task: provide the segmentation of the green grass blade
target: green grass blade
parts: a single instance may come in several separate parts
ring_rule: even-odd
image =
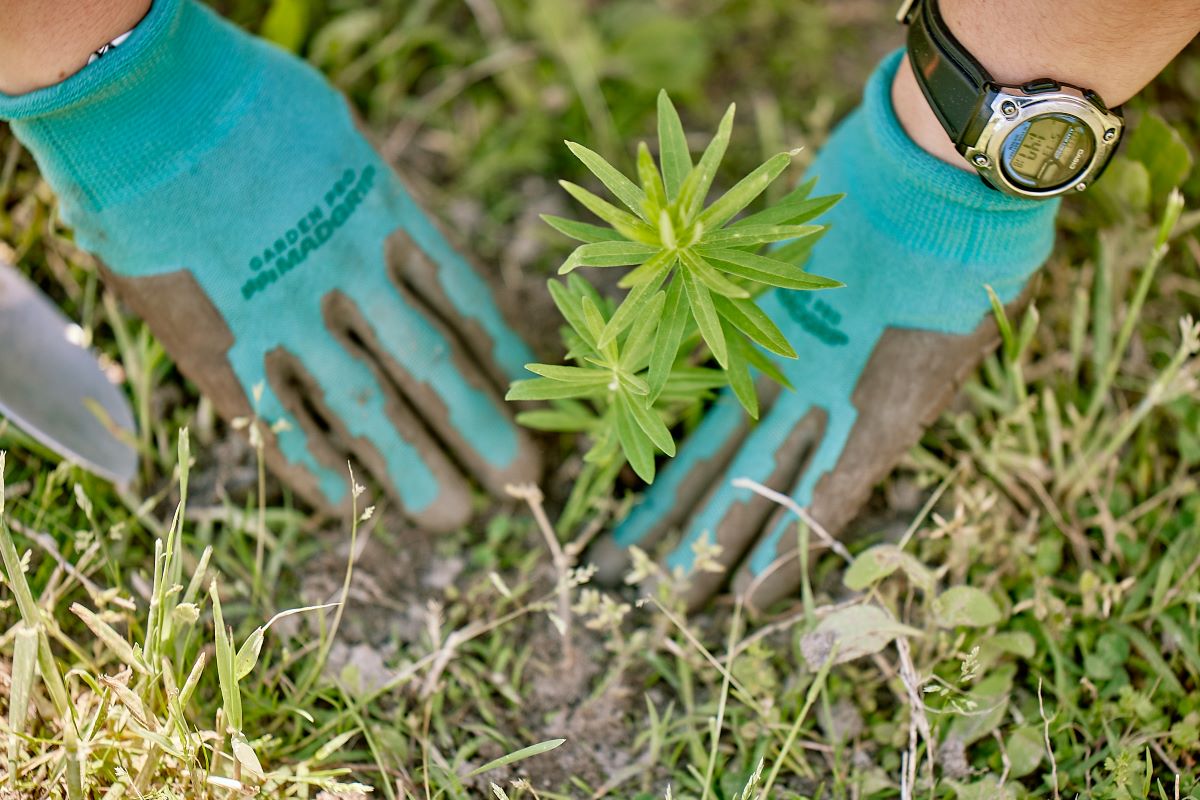
[[[477,776],[497,768],[503,767],[552,750],[563,744],[567,740],[560,738],[545,741],[513,752],[487,763],[464,776],[468,778]]]
[[[676,199],[685,180],[692,169],[692,161],[686,138],[679,115],[665,90],[659,92],[657,101],[658,113],[659,156],[665,185],[667,199],[671,203]]]

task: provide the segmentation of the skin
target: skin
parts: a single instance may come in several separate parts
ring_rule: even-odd
[[[940,8],[952,32],[1000,83],[1019,83],[1044,76],[1095,90],[1111,106],[1124,103],[1150,82],[1200,31],[1200,0],[1001,0],[940,0]],[[906,60],[897,74],[892,93],[894,109],[907,133],[924,149],[942,160],[966,170],[971,169],[956,150],[926,101]],[[1010,31],[1013,35],[997,36],[996,31]]]
[[[3,20],[0,24],[0,92],[13,95],[26,93],[61,81],[84,67],[90,54],[137,25],[150,8],[151,0],[73,0],[64,3],[56,0],[4,0]]]

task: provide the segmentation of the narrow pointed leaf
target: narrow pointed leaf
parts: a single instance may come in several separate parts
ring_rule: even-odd
[[[581,245],[575,249],[559,269],[559,274],[565,274],[580,266],[591,267],[608,267],[640,265],[655,254],[662,252],[660,247],[629,241],[607,241]]]
[[[723,158],[729,142],[736,107],[732,103],[718,126],[718,130],[699,161],[689,174],[680,190],[679,201],[685,221],[694,219],[702,206],[715,177],[718,166]]]
[[[733,226],[706,232],[701,241],[702,246],[737,248],[747,247],[814,236],[824,230],[824,226],[814,225],[757,225],[753,226]]]
[[[759,405],[753,379],[750,373],[746,351],[749,347],[741,336],[727,322],[721,321],[730,353],[730,364],[726,371],[730,387],[740,403],[752,419],[757,419],[759,414]]]
[[[598,339],[598,347],[602,349],[616,341],[616,337],[632,324],[639,314],[643,313],[652,298],[664,281],[669,271],[669,262],[665,260],[658,268],[658,272],[654,274],[645,282],[632,289],[610,319]]]
[[[524,365],[526,369],[535,374],[552,380],[584,386],[606,386],[611,380],[611,373],[602,370],[580,367],[534,363]]]
[[[721,366],[728,368],[728,353],[719,318],[713,304],[710,292],[690,271],[682,270],[679,274],[684,286],[692,312],[704,340]]]
[[[676,450],[674,441],[668,429],[657,412],[640,400],[628,398],[628,407],[635,421],[639,427],[656,447],[670,457],[674,457]]]
[[[804,272],[794,265],[764,256],[733,249],[704,247],[699,249],[699,253],[711,264],[717,268],[738,276],[776,287],[809,290],[842,287],[842,282]]]
[[[625,205],[638,216],[642,215],[646,197],[644,192],[635,184],[606,161],[603,157],[586,147],[568,140],[565,144],[578,159]]]
[[[683,400],[689,400],[703,394],[723,387],[728,384],[727,374],[723,370],[700,367],[682,366],[676,366],[671,372],[660,395],[663,398],[677,398]]]
[[[769,252],[771,258],[801,267],[806,263],[814,246],[827,232],[829,226],[818,226],[819,230],[813,234],[792,240],[773,248]]]
[[[794,389],[793,385],[772,358],[756,348],[747,347],[744,354],[750,365],[775,382],[789,389]]]
[[[643,368],[652,350],[656,329],[662,321],[662,314],[667,294],[659,289],[652,296],[644,311],[639,314],[631,327],[623,345],[620,366],[630,373],[637,373]]]
[[[626,238],[648,244],[657,243],[658,236],[655,230],[637,217],[616,207],[584,188],[568,181],[560,181],[560,185],[573,197],[596,216],[608,223]]]
[[[589,346],[594,349],[596,340],[589,329],[583,311],[581,299],[571,293],[569,289],[558,280],[550,279],[547,284],[550,294],[560,312],[571,328]]]
[[[674,201],[677,197],[684,181],[692,168],[692,161],[685,134],[678,113],[664,89],[659,93],[657,102],[658,112],[659,157],[668,201]]]
[[[540,218],[549,225],[570,238],[587,243],[592,243],[608,241],[621,241],[625,239],[616,230],[543,213]]]
[[[694,274],[710,291],[719,296],[744,299],[749,298],[750,294],[746,289],[734,283],[722,275],[702,258],[689,249],[680,252],[680,256],[686,269]]]
[[[808,222],[828,210],[845,195],[830,195],[790,202],[786,199],[763,210],[745,217],[731,224],[730,228],[764,225],[800,224]]]
[[[659,212],[666,207],[667,203],[665,189],[662,178],[655,163],[648,147],[645,142],[641,142],[638,149],[637,166],[639,178],[645,197],[644,211],[646,219],[657,219]]]
[[[753,300],[733,300],[715,296],[714,303],[720,315],[757,344],[783,357],[796,358],[797,354],[782,332],[758,306]]]
[[[510,387],[504,399],[511,401],[558,400],[601,395],[607,391],[607,384],[595,386],[567,383],[546,378],[516,380]]]
[[[634,471],[647,483],[652,483],[655,477],[654,457],[650,439],[642,430],[634,419],[630,400],[621,393],[618,392],[615,410],[615,419],[618,437],[622,450]]]
[[[698,221],[708,230],[720,227],[755,200],[790,164],[792,156],[788,153],[779,153],[769,159],[751,172],[700,214]]]
[[[622,277],[617,285],[622,288],[632,288],[648,282],[659,276],[665,265],[665,270],[669,271],[674,265],[677,258],[676,252],[671,250],[663,250],[657,255],[652,257]]]
[[[651,402],[658,398],[671,375],[671,369],[677,359],[679,348],[688,320],[688,304],[684,295],[682,280],[676,279],[667,287],[662,315],[662,319],[656,331],[649,365],[648,380]]]

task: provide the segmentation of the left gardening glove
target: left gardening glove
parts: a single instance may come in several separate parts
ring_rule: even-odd
[[[349,503],[348,458],[384,485],[418,524],[437,531],[455,528],[469,517],[471,482],[498,493],[506,483],[537,478],[537,455],[502,403],[503,388],[531,356],[503,320],[485,282],[456,253],[357,129],[346,101],[319,73],[289,54],[244,33],[193,0],[157,0],[127,41],[61,84],[20,96],[0,96],[0,115],[33,153],[83,247],[101,257],[120,296],[144,319],[179,365],[227,419],[256,416],[272,427],[265,437],[267,459],[276,473],[311,502],[329,508]]]

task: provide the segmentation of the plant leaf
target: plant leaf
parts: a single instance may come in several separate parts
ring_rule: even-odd
[[[968,586],[956,586],[945,591],[933,601],[933,612],[938,625],[942,627],[956,627],[960,626],[985,627],[998,623],[1002,617],[1001,611],[989,595],[979,588]]]
[[[655,475],[654,458],[650,440],[634,419],[629,398],[623,393],[618,392],[616,397],[615,412],[615,419],[618,436],[622,450],[634,471],[648,484],[653,482]]]
[[[828,226],[818,226],[819,230],[813,234],[782,243],[770,250],[770,257],[802,268],[816,243],[821,239],[828,230]]]
[[[586,386],[604,386],[611,382],[612,377],[610,372],[591,368],[532,363],[524,365],[526,369],[533,373],[552,380]]]
[[[735,105],[731,104],[719,125],[717,132],[706,149],[700,160],[687,176],[680,190],[678,201],[682,217],[686,222],[694,219],[701,208],[715,177],[717,168],[723,158],[729,142],[735,111]]]
[[[686,270],[691,272],[712,292],[719,296],[743,299],[750,298],[750,292],[726,278],[690,249],[683,249],[679,254]]]
[[[671,369],[678,356],[679,346],[688,321],[688,308],[681,280],[677,278],[667,287],[661,321],[656,330],[649,364],[648,383],[650,389],[649,398],[652,403],[662,392],[671,374]]]
[[[745,355],[751,366],[758,370],[773,381],[789,389],[794,389],[792,384],[773,360],[757,348],[747,347],[745,351]]]
[[[631,373],[637,373],[643,368],[652,351],[656,329],[661,323],[663,310],[666,299],[666,293],[660,290],[654,293],[644,311],[638,314],[624,342],[620,362],[621,367]]]
[[[694,399],[697,395],[723,387],[728,384],[727,376],[723,370],[700,367],[682,366],[672,370],[661,393],[662,398],[675,398],[687,400]]]
[[[549,292],[560,312],[571,328],[587,345],[594,349],[596,340],[589,328],[583,313],[581,298],[572,294],[570,290],[559,281],[552,279],[547,282]]]
[[[803,656],[811,669],[816,669],[826,662],[836,647],[833,664],[842,663],[879,652],[898,636],[918,636],[920,632],[895,620],[885,610],[875,605],[867,604],[852,606],[835,611],[823,618],[814,630],[801,638],[801,649]]]
[[[530,757],[555,749],[567,740],[560,738],[546,741],[526,747],[496,759],[470,772],[466,777],[474,777],[494,769],[524,760]]]
[[[627,398],[628,406],[632,416],[639,427],[656,447],[670,457],[674,457],[676,449],[672,436],[660,416],[653,409],[648,407],[638,400],[631,398]]]
[[[541,214],[541,219],[549,225],[570,238],[587,243],[594,243],[608,241],[623,241],[624,237],[615,230],[587,223],[547,214]]]
[[[808,290],[840,287],[844,285],[839,281],[803,272],[795,265],[757,254],[731,249],[703,247],[698,250],[709,263],[726,272],[761,283],[781,288],[800,289]]]
[[[612,194],[637,215],[641,216],[645,213],[644,209],[646,194],[634,183],[606,161],[603,157],[586,147],[575,142],[566,141],[567,147],[609,190]]]
[[[644,218],[649,219],[657,219],[660,211],[665,209],[667,205],[666,193],[662,178],[645,141],[639,143],[637,161],[638,174],[645,197]]]
[[[729,299],[715,296],[714,303],[719,314],[756,343],[774,353],[787,358],[796,358],[797,354],[782,332],[758,306],[753,299]]]
[[[785,225],[806,223],[828,210],[844,196],[839,194],[794,201],[790,200],[791,195],[766,209],[747,216],[731,224],[728,228],[737,228],[764,225]]]
[[[658,264],[656,272],[652,273],[649,278],[632,289],[610,319],[598,339],[598,347],[602,349],[616,340],[617,336],[633,323],[639,314],[644,312],[648,304],[669,273],[673,258],[665,258]]]
[[[701,239],[701,245],[706,246],[738,248],[782,241],[800,239],[820,233],[825,227],[817,225],[754,225],[750,226],[735,226],[707,231]]]
[[[578,267],[609,267],[638,265],[643,263],[652,256],[661,252],[661,247],[628,241],[608,241],[580,245],[575,249],[559,269],[559,274],[566,274]]]
[[[730,364],[726,371],[730,388],[751,419],[758,419],[759,409],[757,394],[749,368],[749,363],[745,353],[747,346],[743,338],[733,330],[730,324],[722,319],[722,326],[730,354]]]
[[[675,107],[664,89],[658,93],[658,115],[659,157],[668,201],[675,200],[684,181],[692,168],[692,161],[682,123]]]
[[[699,215],[698,220],[705,230],[717,229],[755,200],[790,164],[792,156],[788,153],[779,153],[769,159],[751,172]]]
[[[678,274],[682,280],[692,312],[704,340],[721,366],[728,368],[728,352],[718,316],[709,291],[690,270],[681,270]]]
[[[511,384],[504,399],[512,401],[556,400],[595,396],[607,390],[607,383],[599,386],[590,386],[559,381],[546,378],[516,380]]]
[[[658,240],[657,231],[634,215],[620,209],[584,188],[568,181],[560,181],[561,186],[587,209],[610,225],[625,238],[647,244],[655,244]]]

